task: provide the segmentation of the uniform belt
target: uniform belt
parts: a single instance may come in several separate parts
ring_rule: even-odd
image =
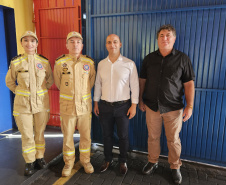
[[[120,105],[125,103],[129,101],[129,99],[127,100],[120,101],[114,102],[110,102],[103,100],[100,101],[103,102],[105,104],[113,106]]]

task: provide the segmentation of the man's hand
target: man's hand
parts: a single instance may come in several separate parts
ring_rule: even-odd
[[[139,86],[140,90],[139,95],[139,109],[143,112],[147,111],[146,110],[146,108],[142,98],[143,96],[144,91],[146,82],[146,79],[139,78]]]
[[[99,111],[98,102],[94,101],[94,112],[96,116],[99,116]]]
[[[127,113],[127,117],[128,115],[130,120],[131,119],[136,115],[136,107],[137,105],[136,104],[132,104]]]
[[[144,103],[141,99],[141,101],[139,101],[139,109],[143,112],[147,111],[146,110],[146,108]]]
[[[183,122],[185,122],[191,117],[192,113],[192,108],[187,106],[188,107],[185,107],[184,111],[182,117],[183,115]]]
[[[194,82],[192,79],[191,81],[189,81],[183,84],[184,86],[185,97],[187,105],[184,110],[183,115],[183,120],[184,122],[188,120],[191,116],[192,115],[192,111],[194,99],[194,95],[195,91]]]

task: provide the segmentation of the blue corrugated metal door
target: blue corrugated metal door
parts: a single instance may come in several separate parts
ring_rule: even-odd
[[[12,129],[15,125],[14,126],[14,121],[12,117],[12,100],[10,92],[10,90],[6,87],[5,82],[5,77],[8,70],[8,64],[13,54],[14,56],[16,55],[15,36],[15,30],[14,17],[14,13],[12,9],[6,8],[2,6],[0,6],[0,56],[1,60],[0,65],[1,65],[0,76],[0,133],[7,130]],[[7,48],[7,46],[12,46],[11,48]],[[5,30],[9,30],[6,34]],[[13,21],[12,23],[11,19],[12,17]],[[7,40],[7,45],[6,43]]]
[[[97,63],[108,55],[105,46],[105,40],[108,34],[113,33],[120,35],[122,43],[121,53],[125,56],[135,61],[139,72],[144,57],[149,53],[157,49],[156,32],[160,25],[165,24],[172,24],[177,29],[177,39],[175,44],[175,48],[187,54],[191,59],[196,75],[196,79],[195,84],[196,88],[194,110],[193,115],[189,121],[183,124],[181,135],[180,133],[182,145],[182,158],[203,162],[222,165],[226,165],[226,129],[225,125],[226,121],[226,39],[226,6],[224,1],[190,1],[186,0],[180,1],[165,0],[160,3],[156,1],[118,0],[114,1],[108,0],[87,0],[87,48],[88,54],[92,56]],[[145,114],[138,110],[135,118],[130,123],[130,144],[132,149],[143,151],[147,151],[147,130],[145,120]],[[102,143],[102,138],[101,129],[97,117],[93,116],[92,132],[93,142],[97,142]],[[161,154],[167,155],[167,143],[163,133],[161,142],[162,144],[162,150]]]

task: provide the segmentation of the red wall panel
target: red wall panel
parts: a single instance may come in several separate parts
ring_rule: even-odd
[[[66,48],[66,38],[68,33],[72,31],[76,31],[81,33],[81,0],[34,0],[35,23],[36,27],[36,31],[39,41],[38,52],[49,59],[52,68],[54,71],[54,66],[56,58],[63,54],[67,54],[68,52]],[[60,126],[59,101],[59,91],[54,84],[49,91],[50,101],[50,119],[48,125]]]

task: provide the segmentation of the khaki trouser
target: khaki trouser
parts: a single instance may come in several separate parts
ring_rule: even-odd
[[[182,109],[161,114],[160,113],[159,111],[157,112],[152,111],[149,107],[146,106],[146,119],[148,131],[148,161],[152,163],[154,163],[158,162],[158,160],[160,153],[160,140],[162,129],[162,122],[164,122],[165,134],[166,134],[168,150],[169,150],[168,155],[168,160],[171,169],[179,169],[182,164],[182,163],[180,159],[181,149],[181,144],[179,136],[182,126],[182,117],[183,109]]]
[[[46,125],[49,119],[49,113],[47,112],[38,112],[40,113],[32,114],[26,114],[20,113],[19,115],[15,116],[16,123],[21,134],[22,146],[22,152],[26,163],[30,163],[35,161],[37,159],[44,158],[45,146],[44,131],[46,127]]]
[[[74,165],[75,157],[75,153],[74,140],[73,135],[75,131],[75,127],[77,126],[78,131],[79,129],[80,137],[79,149],[80,153],[80,161],[84,163],[86,163],[90,162],[90,157],[91,137],[91,113],[83,115],[77,116],[67,115],[61,114],[61,129],[64,136],[63,143],[63,157],[65,164],[72,165]]]

